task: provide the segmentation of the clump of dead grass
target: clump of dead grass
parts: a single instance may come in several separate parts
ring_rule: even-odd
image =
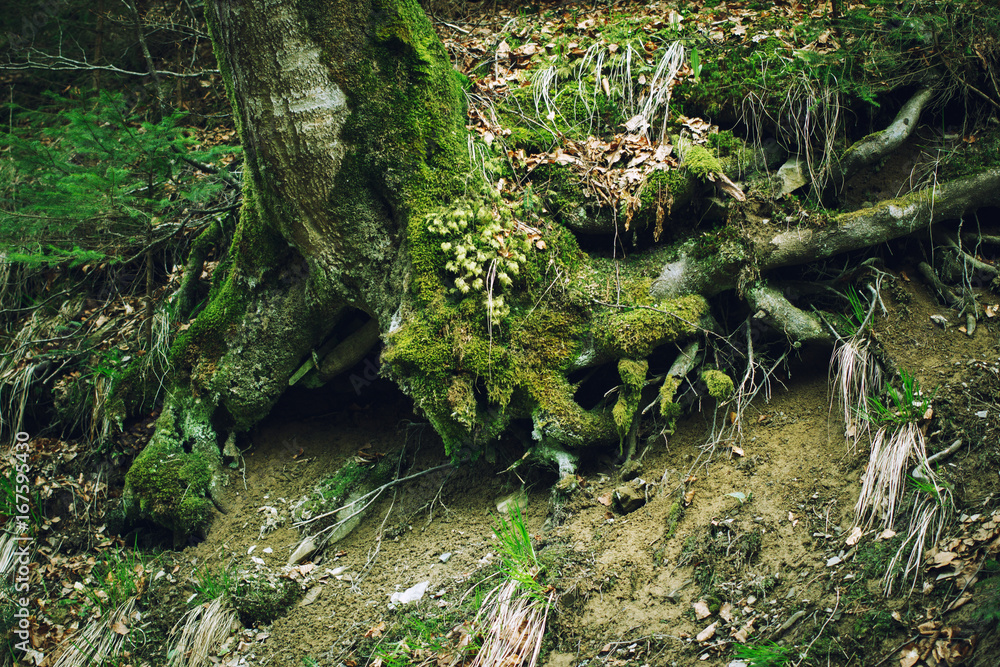
[[[484,618],[486,623],[485,637],[481,648],[472,667],[514,667],[522,665],[533,667],[537,664],[549,612],[556,602],[557,596],[554,587],[543,585],[539,580],[543,571],[531,543],[531,538],[518,507],[514,503],[509,519],[500,516],[494,531],[500,542],[500,565],[503,581],[488,593],[477,617],[477,623]]]

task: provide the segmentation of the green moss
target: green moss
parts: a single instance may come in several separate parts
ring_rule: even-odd
[[[474,427],[477,414],[477,403],[473,392],[472,379],[466,375],[457,375],[452,378],[448,391],[447,398],[448,403],[452,409],[452,416],[461,424],[470,430]]]
[[[131,508],[134,514],[136,509],[139,517],[150,519],[174,531],[175,540],[182,540],[185,536],[203,530],[208,521],[211,504],[207,496],[211,490],[214,469],[213,462],[192,446],[185,448],[185,442],[194,438],[197,433],[189,423],[192,432],[185,434],[183,425],[175,422],[174,409],[167,407],[157,421],[155,435],[133,463],[126,476],[126,500],[138,506]]]
[[[227,595],[242,624],[247,627],[270,623],[282,615],[291,605],[301,592],[297,583],[286,577],[281,577],[271,571],[243,573],[232,580],[227,589]]]
[[[336,511],[345,505],[351,496],[379,486],[389,481],[394,473],[396,462],[384,456],[374,465],[362,465],[352,458],[345,463],[331,476],[320,480],[312,489],[309,494],[293,505],[292,515],[295,521],[301,521]],[[324,526],[311,526],[315,532]]]
[[[681,406],[674,401],[677,390],[680,386],[683,379],[671,376],[667,376],[664,381],[659,390],[660,402],[659,407],[660,413],[667,421],[666,432],[673,433],[677,420],[682,414]]]
[[[726,374],[721,371],[715,370],[707,370],[702,373],[701,378],[706,385],[709,393],[712,397],[723,400],[731,396],[734,390],[734,384],[732,379]]]
[[[708,135],[708,145],[715,150],[719,157],[723,158],[738,154],[742,152],[744,148],[744,142],[736,137],[731,130],[724,130],[719,132],[713,133]]]
[[[536,431],[535,435],[536,439],[550,438],[565,445],[578,447],[595,444],[612,442],[616,437],[617,430],[613,421],[604,413],[584,410],[574,399],[575,387],[570,384],[562,374],[541,369],[526,369],[525,376],[531,397],[537,406],[533,416]]]
[[[641,392],[645,385],[646,376],[648,369],[648,362],[644,360],[621,359],[618,363],[618,371],[622,384],[616,403],[612,411],[612,416],[618,431],[619,438],[623,439],[630,429],[635,415],[640,407]]]
[[[678,341],[692,335],[697,331],[698,323],[707,310],[707,303],[702,296],[690,295],[659,303],[652,307],[618,311],[604,317],[595,329],[595,338],[603,349],[613,356],[638,358],[647,356],[653,349],[667,342]]]
[[[677,527],[684,515],[685,511],[683,500],[683,487],[673,494],[672,501],[667,513],[665,524],[664,539],[668,540],[672,538],[676,532]]]
[[[697,186],[696,182],[680,169],[661,169],[651,172],[647,177],[640,194],[641,210],[655,212],[657,205],[662,205],[667,215],[677,207],[683,206],[693,199]]]
[[[684,153],[683,168],[703,182],[713,181],[716,175],[723,173],[723,168],[721,163],[717,157],[708,149],[704,146],[700,145],[690,145]]]
[[[648,369],[648,362],[644,360],[621,359],[618,364],[618,373],[626,389],[631,392],[640,392],[645,385],[646,376]]]
[[[561,308],[537,308],[515,322],[511,335],[511,346],[518,358],[527,364],[555,369],[563,369],[578,352],[580,338],[584,329],[584,314],[571,305]]]

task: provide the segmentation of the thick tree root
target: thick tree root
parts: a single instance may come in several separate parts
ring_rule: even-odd
[[[900,110],[892,123],[884,130],[870,134],[852,145],[830,169],[830,179],[837,192],[843,187],[844,182],[864,168],[882,159],[901,146],[916,128],[922,110],[933,97],[933,90],[929,88],[921,88]]]
[[[177,316],[184,321],[190,317],[196,305],[198,286],[206,257],[222,235],[222,226],[220,222],[214,220],[192,243],[186,263],[180,287],[175,298]]]
[[[757,312],[755,316],[776,329],[781,330],[795,347],[804,342],[820,342],[833,344],[833,337],[822,325],[819,318],[796,307],[779,291],[765,285],[759,285],[750,289],[747,294],[747,300]]]
[[[971,177],[951,181],[935,188],[929,188],[894,199],[884,201],[872,207],[838,215],[823,227],[794,229],[768,238],[751,240],[752,249],[740,259],[721,263],[718,258],[702,259],[687,255],[665,265],[651,287],[651,295],[656,299],[674,298],[684,294],[699,293],[707,298],[737,287],[741,269],[753,267],[761,273],[778,268],[822,260],[838,254],[877,245],[921,230],[941,221],[958,218],[967,212],[986,206],[1000,206],[1000,168],[994,168]]]
[[[948,286],[943,283],[930,265],[925,262],[918,263],[918,270],[925,279],[935,290],[944,304],[951,308],[960,305],[961,301]]]

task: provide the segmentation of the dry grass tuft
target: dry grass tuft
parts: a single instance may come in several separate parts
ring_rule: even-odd
[[[846,434],[855,449],[859,439],[870,434],[870,421],[867,403],[869,397],[882,383],[882,371],[862,336],[855,336],[838,343],[835,347],[831,360],[832,383],[834,395],[831,405],[831,411],[836,404],[842,412]]]
[[[114,610],[104,618],[93,620],[84,629],[68,638],[57,650],[59,656],[53,667],[78,667],[82,665],[100,665],[120,654],[130,634],[133,623],[138,620],[138,613],[135,607],[136,598],[134,596]]]
[[[906,470],[912,459],[921,462],[926,460],[924,437],[921,431],[915,423],[908,421],[900,425],[880,427],[874,437],[868,464],[863,479],[863,484],[855,509],[857,524],[868,530],[878,521],[883,529],[890,529],[894,524],[898,505],[903,493]]]
[[[223,595],[208,603],[202,604],[186,613],[171,630],[171,637],[178,637],[176,643],[169,652],[169,667],[198,667],[209,664],[212,651],[229,635],[236,620],[236,612],[228,606]]]

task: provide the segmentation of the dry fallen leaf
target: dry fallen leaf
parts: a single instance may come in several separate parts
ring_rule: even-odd
[[[383,621],[374,626],[367,631],[364,636],[366,638],[381,638],[386,628],[386,623]]]
[[[928,621],[921,624],[917,627],[919,633],[925,635],[931,635],[936,633],[940,625],[937,621]]]
[[[715,634],[717,626],[717,622],[712,624],[699,633],[695,638],[697,642],[703,642],[708,640],[712,638]]]
[[[862,529],[858,526],[855,526],[846,540],[846,544],[849,546],[853,546],[857,544],[861,537],[863,533]]]
[[[949,551],[944,551],[936,554],[933,558],[934,563],[931,567],[936,568],[943,567],[952,563],[958,555],[956,553]]]
[[[704,600],[700,600],[692,604],[692,607],[695,613],[697,620],[702,620],[712,615],[712,613],[709,609],[707,604]]]

